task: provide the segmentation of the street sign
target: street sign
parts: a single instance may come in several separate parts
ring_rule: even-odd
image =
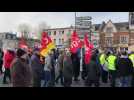
[[[76,20],[91,20],[93,18],[89,16],[85,16],[83,17],[76,17]]]

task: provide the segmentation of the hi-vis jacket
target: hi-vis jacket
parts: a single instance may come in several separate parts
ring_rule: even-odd
[[[130,54],[129,58],[132,62],[133,64],[133,68],[134,66],[134,54]]]
[[[104,53],[100,55],[99,60],[101,65],[104,65],[106,56]]]
[[[107,65],[108,69],[109,70],[116,70],[116,67],[115,62],[117,58],[115,55],[110,55],[107,57],[108,67]]]

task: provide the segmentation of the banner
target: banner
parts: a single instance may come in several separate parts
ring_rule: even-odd
[[[50,50],[55,48],[55,44],[54,43],[51,39],[46,32],[43,32],[42,34],[41,43],[41,47],[40,54],[43,56],[47,56]]]
[[[73,53],[77,53],[77,50],[82,47],[82,42],[79,38],[76,32],[74,31],[72,35],[71,36],[71,42],[70,51]]]
[[[84,57],[85,64],[88,64],[89,63],[91,58],[91,53],[92,55],[91,51],[93,48],[93,44],[92,44],[89,42],[87,34],[86,33],[84,38],[85,50],[85,59]]]

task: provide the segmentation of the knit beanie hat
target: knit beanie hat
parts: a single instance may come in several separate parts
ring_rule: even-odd
[[[19,48],[16,53],[18,57],[19,57],[23,56],[26,52],[22,49]]]

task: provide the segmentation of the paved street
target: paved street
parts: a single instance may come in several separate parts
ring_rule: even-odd
[[[73,81],[72,86],[73,87],[85,87],[83,80],[81,78],[81,80],[77,82]],[[10,84],[4,84],[2,83],[3,77],[3,75],[0,75],[0,87],[12,87],[12,85]],[[106,84],[101,83],[101,86],[99,87],[110,87],[109,84],[110,83]],[[62,87],[64,86],[60,85],[60,81],[59,84],[56,84],[56,87]],[[43,85],[43,80],[42,83]]]

